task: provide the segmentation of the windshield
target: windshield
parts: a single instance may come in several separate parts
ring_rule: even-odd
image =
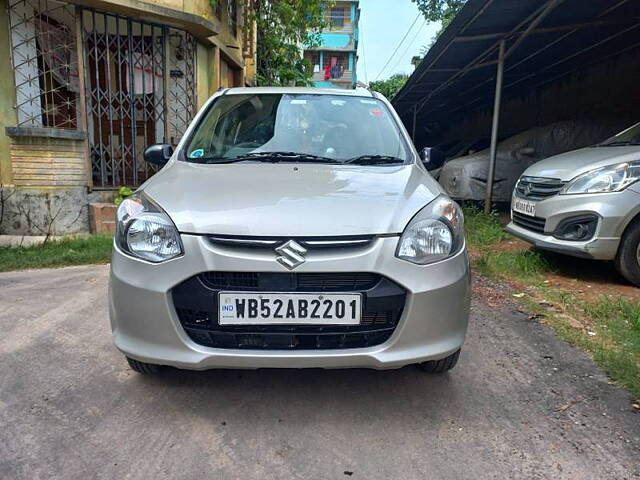
[[[607,140],[597,146],[619,146],[636,145],[640,145],[640,123],[635,125]]]
[[[381,164],[406,163],[409,157],[407,148],[396,123],[385,104],[377,99],[342,95],[296,94],[231,94],[219,97],[198,124],[185,151],[187,161],[201,163],[228,163],[234,161],[268,161]]]

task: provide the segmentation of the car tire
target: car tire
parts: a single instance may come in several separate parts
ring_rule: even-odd
[[[636,219],[632,224],[628,226],[622,238],[615,260],[615,265],[618,272],[627,280],[637,286],[640,286],[640,219]]]
[[[159,373],[160,369],[160,365],[151,364],[138,361],[128,357],[126,357],[128,363],[131,369],[138,373],[145,374],[154,374]]]
[[[430,361],[424,362],[417,364],[418,368],[424,372],[429,373],[444,373],[454,368],[457,363],[460,353],[460,349],[449,356],[439,360]]]

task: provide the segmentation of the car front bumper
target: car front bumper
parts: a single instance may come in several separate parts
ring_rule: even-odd
[[[597,194],[556,195],[536,203],[536,217],[545,221],[543,233],[536,232],[511,222],[506,226],[506,231],[533,244],[538,248],[579,257],[601,260],[613,260],[617,253],[621,238],[627,225],[640,211],[640,194],[630,189],[621,192]],[[583,215],[594,215],[598,218],[596,230],[592,238],[584,241],[576,241],[562,240],[554,237],[553,233],[563,220]]]
[[[109,307],[114,344],[122,353],[139,361],[196,370],[215,368],[346,368],[359,367],[380,369],[401,367],[408,364],[443,358],[460,349],[464,341],[468,321],[470,297],[470,274],[466,248],[451,258],[431,265],[419,266],[394,258],[398,237],[377,238],[373,243],[358,251],[326,252],[308,255],[305,263],[296,269],[296,273],[319,272],[369,272],[379,274],[397,283],[406,290],[406,302],[400,319],[391,337],[380,345],[363,348],[309,350],[275,350],[211,348],[192,342],[182,326],[173,305],[171,291],[175,286],[199,273],[212,271],[255,272],[288,272],[276,262],[274,253],[239,252],[211,244],[204,236],[182,234],[185,254],[181,257],[157,265],[131,258],[114,247],[109,286]]]

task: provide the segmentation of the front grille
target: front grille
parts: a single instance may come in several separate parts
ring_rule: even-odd
[[[406,295],[405,290],[387,278],[371,273],[275,273],[205,272],[181,283],[172,289],[173,303],[182,326],[190,339],[201,345],[216,348],[239,349],[316,349],[361,348],[378,345],[389,339],[396,327],[403,311]],[[356,292],[362,294],[362,315],[360,325],[249,325],[231,326],[218,324],[218,294],[220,290],[286,292]]]
[[[303,247],[307,249],[320,250],[330,248],[360,248],[365,247],[372,243],[376,237],[371,235],[359,236],[317,237],[269,237],[231,236],[216,235],[207,237],[208,241],[212,244],[235,248],[266,249],[272,249],[289,241],[294,240]]]
[[[380,276],[372,273],[284,273],[207,272],[200,274],[199,278],[207,287],[215,290],[268,291],[331,292],[356,291],[370,289],[380,280]]]
[[[522,176],[519,180],[516,186],[516,191],[519,197],[530,200],[534,200],[538,201],[555,195],[559,193],[566,183],[558,179],[551,178]]]
[[[512,216],[513,223],[523,228],[539,233],[544,233],[545,226],[546,220],[542,218],[529,216],[513,211]]]

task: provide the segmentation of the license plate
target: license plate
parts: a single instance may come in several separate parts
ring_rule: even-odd
[[[513,211],[524,214],[530,216],[535,216],[536,212],[536,202],[531,201],[522,199],[517,197],[513,197],[512,202],[512,207]]]
[[[316,293],[302,294],[292,293],[220,292],[218,296],[219,314],[219,325],[257,325],[280,324],[313,325],[359,325],[361,316],[361,296],[357,294],[334,294]]]

